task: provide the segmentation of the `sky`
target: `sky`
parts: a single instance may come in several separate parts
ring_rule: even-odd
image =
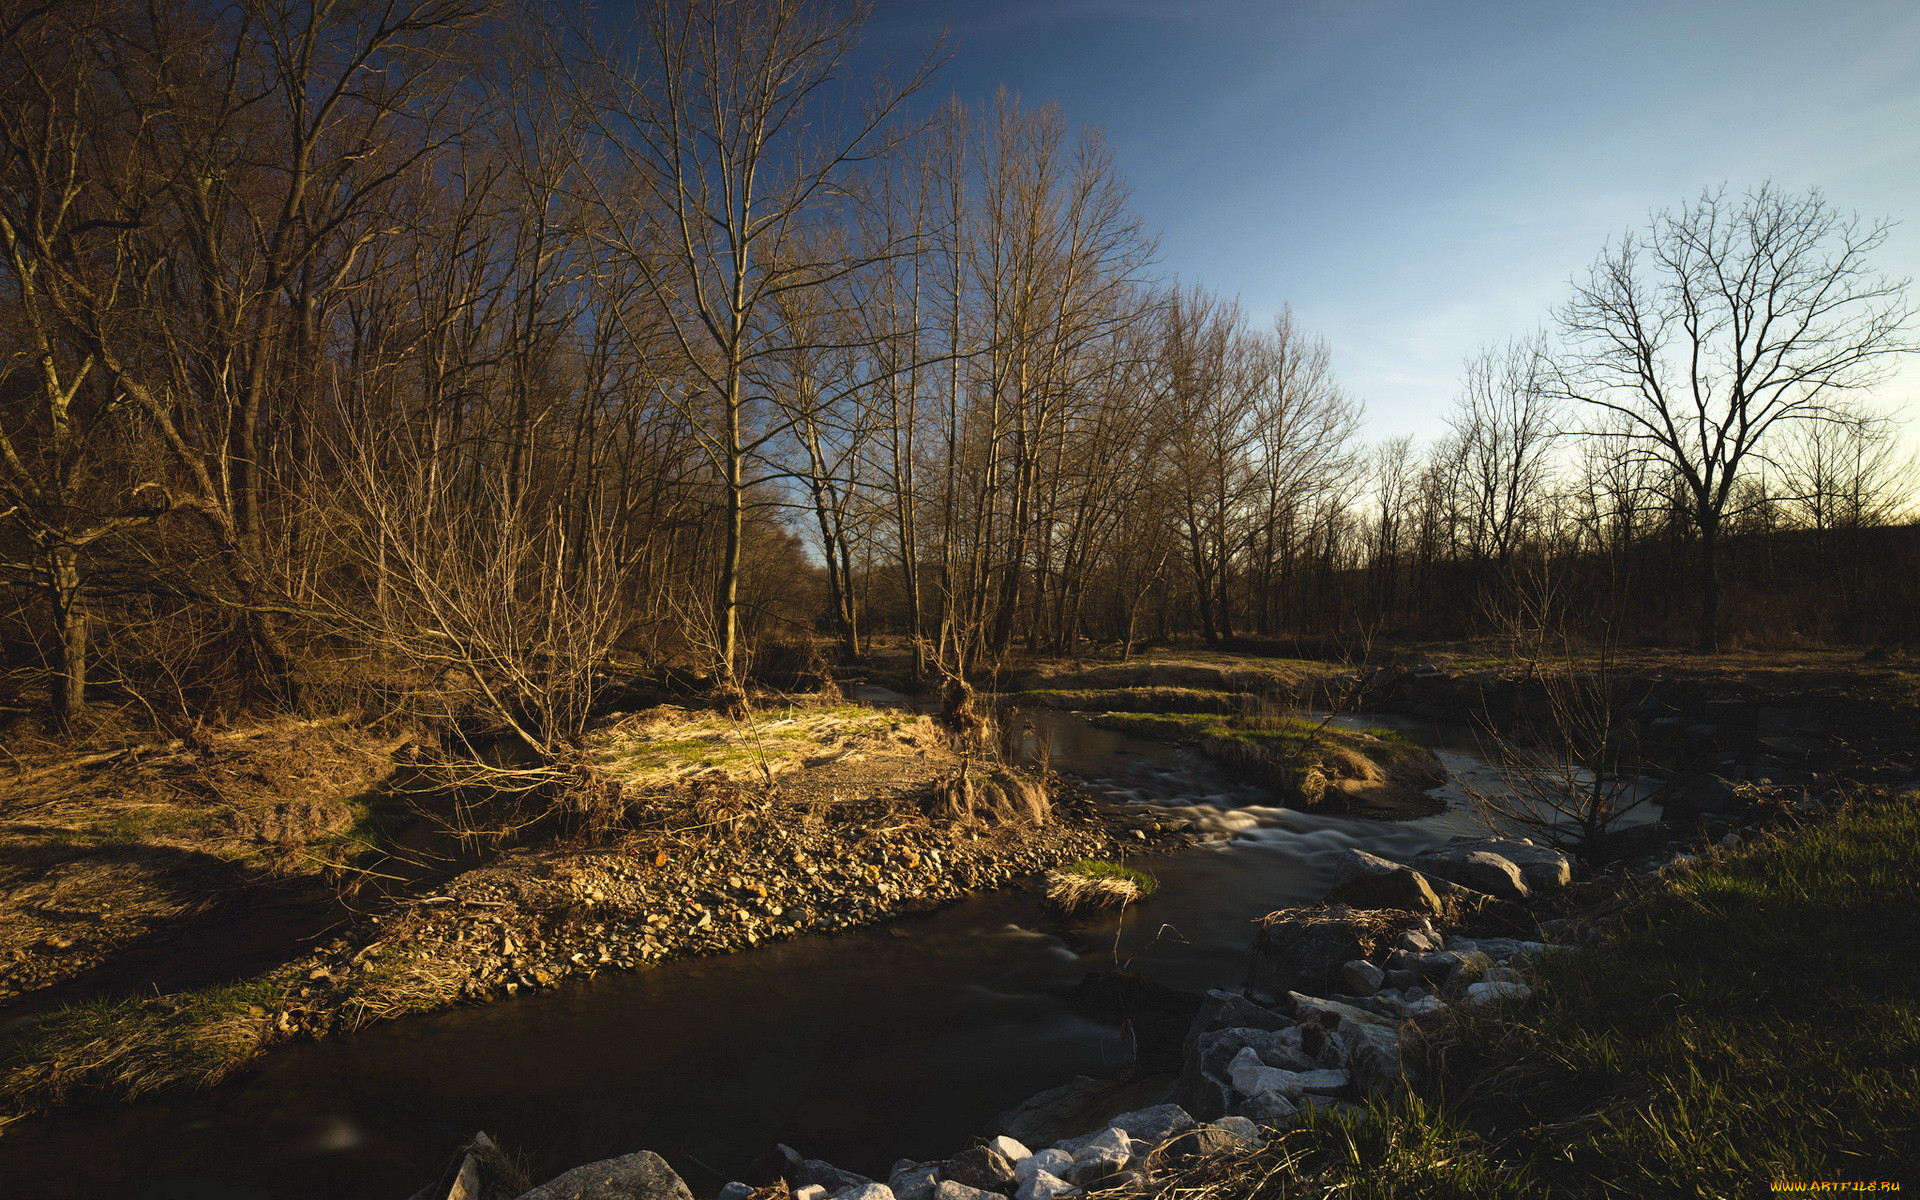
[[[977,101],[1004,84],[1030,105],[1057,101],[1071,121],[1103,128],[1147,227],[1160,235],[1159,271],[1236,296],[1258,321],[1289,304],[1304,328],[1327,337],[1341,381],[1366,404],[1372,436],[1439,436],[1467,354],[1541,327],[1610,238],[1714,186],[1819,188],[1838,208],[1899,222],[1875,263],[1893,277],[1920,277],[1920,6],[1915,0],[1606,0],[875,0],[863,56],[908,61],[945,31],[951,55],[935,87]],[[1920,443],[1920,363],[1908,365],[1878,400],[1908,420],[1906,441]]]

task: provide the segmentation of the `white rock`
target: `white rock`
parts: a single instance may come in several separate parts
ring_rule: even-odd
[[[1351,1078],[1346,1070],[1322,1070],[1299,1072],[1265,1066],[1251,1047],[1246,1047],[1236,1056],[1229,1068],[1229,1077],[1236,1091],[1248,1098],[1271,1090],[1290,1097],[1306,1092],[1331,1092],[1347,1085]]]
[[[1094,1156],[1111,1156],[1118,1153],[1125,1160],[1130,1160],[1133,1154],[1133,1139],[1122,1129],[1109,1127],[1082,1141],[1073,1154],[1073,1161],[1080,1162]]]
[[[1022,1180],[1016,1194],[1017,1200],[1056,1200],[1081,1194],[1081,1189],[1045,1170],[1037,1170],[1029,1173],[1026,1179]]]
[[[833,1200],[895,1200],[895,1195],[889,1186],[877,1183],[869,1183],[843,1189],[833,1194]]]
[[[1412,1020],[1421,1020],[1435,1016],[1447,1011],[1448,1006],[1437,997],[1427,996],[1408,1003],[1404,1009],[1405,1015]]]
[[[1532,995],[1532,989],[1523,983],[1511,982],[1485,981],[1469,985],[1464,996],[1464,1002],[1471,1008],[1523,1000]]]
[[[1014,1168],[1017,1181],[1023,1185],[1039,1173],[1048,1173],[1057,1176],[1073,1162],[1073,1156],[1062,1149],[1052,1148],[1037,1152],[1016,1162]]]
[[[1020,1142],[1006,1135],[999,1135],[986,1142],[987,1148],[997,1151],[1011,1161],[1018,1162],[1031,1156],[1033,1152]]]
[[[829,1192],[821,1185],[808,1185],[792,1191],[793,1200],[827,1200]]]

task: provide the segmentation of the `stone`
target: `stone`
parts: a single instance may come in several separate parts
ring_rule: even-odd
[[[1208,1121],[1227,1114],[1234,1102],[1228,1077],[1229,1066],[1241,1049],[1252,1046],[1266,1065],[1297,1070],[1311,1070],[1317,1065],[1303,1049],[1299,1029],[1291,1027],[1280,1031],[1245,1028],[1221,1030],[1201,1035],[1187,1051],[1175,1096],[1183,1111]]]
[[[1064,1197],[1078,1196],[1083,1193],[1081,1189],[1045,1170],[1039,1170],[1032,1173],[1020,1183],[1016,1196],[1018,1200],[1060,1200]]]
[[[1336,881],[1325,899],[1359,909],[1395,909],[1438,914],[1443,911],[1441,903],[1429,882],[1419,871],[1366,852],[1351,848],[1343,851],[1336,863]]]
[[[1084,1123],[1110,1092],[1113,1084],[1078,1075],[1071,1082],[1037,1093],[1014,1108],[998,1115],[993,1122],[994,1132],[1003,1133],[1028,1145],[1051,1143],[1063,1127],[1085,1127]]]
[[[1048,1173],[1057,1176],[1074,1160],[1070,1152],[1056,1148],[1050,1148],[1035,1153],[1014,1163],[1017,1182],[1024,1184],[1038,1173]]]
[[[805,1185],[793,1189],[792,1194],[793,1200],[828,1200],[828,1193],[822,1185]]]
[[[997,1197],[997,1200],[1008,1200],[1003,1194],[989,1192],[967,1186],[951,1180],[942,1180],[937,1186],[933,1193],[934,1200],[986,1200],[990,1197]]]
[[[1120,1149],[1132,1154],[1131,1139],[1123,1130],[1108,1126],[1090,1133],[1058,1142],[1053,1149],[1065,1152],[1071,1160],[1078,1161],[1083,1155],[1106,1149]],[[1062,1171],[1054,1172],[1066,1177]]]
[[[1230,1133],[1211,1124],[1201,1124],[1179,1135],[1168,1144],[1165,1151],[1166,1157],[1175,1162],[1192,1162],[1235,1150],[1240,1147],[1240,1140]]]
[[[1356,1085],[1366,1092],[1382,1095],[1394,1095],[1416,1081],[1415,1073],[1401,1052],[1401,1024],[1343,1003],[1296,994],[1290,995],[1296,1016],[1304,1022],[1310,1020],[1325,1028],[1331,1023],[1337,1030],[1342,1043],[1341,1061]]]
[[[1208,992],[1189,1029],[1187,1037],[1190,1042],[1202,1034],[1226,1028],[1251,1028],[1277,1031],[1293,1024],[1292,1019],[1270,1008],[1258,1004],[1237,993],[1214,989]]]
[[[1531,891],[1564,887],[1572,880],[1572,859],[1562,851],[1536,843],[1529,839],[1513,837],[1479,837],[1458,834],[1439,849],[1487,851],[1511,862],[1519,869],[1524,886]]]
[[[745,1200],[754,1190],[751,1186],[741,1182],[734,1181],[726,1184],[717,1195],[716,1200]]]
[[[1347,992],[1357,996],[1369,995],[1380,990],[1385,980],[1385,971],[1364,958],[1344,963],[1341,969],[1341,981]]]
[[[1483,972],[1481,978],[1481,982],[1502,982],[1521,983],[1525,981],[1517,970],[1506,967],[1492,967]]]
[[[1322,995],[1338,986],[1340,965],[1369,955],[1368,929],[1357,921],[1334,919],[1300,919],[1278,916],[1263,922],[1256,933],[1243,989],[1252,1000],[1278,1000],[1292,990]]]
[[[1518,901],[1526,898],[1528,890],[1517,865],[1500,855],[1484,850],[1444,845],[1421,852],[1408,864],[1424,872],[1502,899]]]
[[[890,1176],[889,1185],[898,1200],[932,1200],[940,1179],[939,1169],[931,1164],[920,1164],[905,1169],[897,1168]]]
[[[660,1156],[650,1151],[639,1152],[577,1167],[522,1195],[518,1200],[693,1200],[685,1183]]]
[[[1446,948],[1439,935],[1429,930],[1409,930],[1399,935],[1391,944],[1392,948],[1404,950],[1414,953],[1428,953]]]
[[[1404,1009],[1406,1017],[1416,1021],[1428,1019],[1439,1015],[1447,1011],[1448,1007],[1439,997],[1427,996],[1407,1003]]]
[[[1016,1139],[1002,1134],[989,1139],[986,1145],[1004,1156],[1011,1162],[1016,1163],[1030,1156],[1033,1152]]]
[[[1147,1143],[1149,1148],[1156,1147],[1178,1134],[1192,1127],[1198,1122],[1178,1104],[1167,1103],[1125,1113],[1111,1119],[1110,1126],[1122,1130],[1134,1140]]]
[[[1345,1087],[1351,1080],[1347,1071],[1326,1069],[1300,1072],[1266,1066],[1252,1047],[1246,1047],[1239,1053],[1229,1067],[1229,1077],[1235,1090],[1248,1097],[1272,1090],[1291,1097],[1306,1092],[1333,1092]]]
[[[1289,1128],[1299,1120],[1299,1106],[1279,1092],[1266,1092],[1246,1099],[1239,1106],[1239,1115],[1262,1127]]]
[[[896,1200],[891,1188],[886,1185],[877,1183],[869,1183],[834,1193],[831,1200]]]
[[[1241,1149],[1256,1150],[1262,1147],[1266,1140],[1259,1132],[1258,1126],[1251,1120],[1244,1116],[1235,1115],[1221,1118],[1211,1123],[1212,1127],[1223,1131],[1233,1138]]]
[[[985,1192],[1007,1193],[1015,1182],[1013,1163],[1007,1156],[988,1146],[980,1146],[963,1151],[949,1160],[945,1173],[948,1179]]]
[[[1725,813],[1741,808],[1741,801],[1733,783],[1719,776],[1704,772],[1690,772],[1679,777],[1655,797],[1663,810],[1676,810],[1686,813]]]
[[[803,1159],[796,1165],[789,1162],[787,1181],[796,1188],[812,1185],[820,1186],[830,1195],[872,1184],[876,1181],[850,1171],[846,1171],[823,1160]]]
[[[1481,1007],[1520,1001],[1532,995],[1532,989],[1523,983],[1486,981],[1469,985],[1464,993],[1463,1002],[1470,1007]]]

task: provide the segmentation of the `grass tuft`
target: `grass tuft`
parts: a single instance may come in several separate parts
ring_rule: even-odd
[[[1089,909],[1123,906],[1151,895],[1157,889],[1157,881],[1142,871],[1102,860],[1080,859],[1047,875],[1047,899],[1066,915]]]

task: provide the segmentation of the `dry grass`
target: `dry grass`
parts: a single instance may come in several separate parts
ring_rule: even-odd
[[[1087,910],[1121,907],[1145,898],[1157,888],[1157,882],[1143,872],[1108,862],[1082,859],[1048,874],[1046,878],[1046,896],[1048,901],[1062,913],[1068,915]]]
[[[856,705],[830,704],[749,713],[739,717],[663,706],[636,713],[594,734],[587,748],[595,767],[630,793],[644,793],[680,787],[697,780],[764,783],[783,773],[883,752],[943,747],[943,739],[927,718]]]
[[[983,772],[963,769],[934,789],[928,813],[931,818],[968,825],[1045,824],[1053,818],[1052,802],[1044,786],[1002,766]]]

